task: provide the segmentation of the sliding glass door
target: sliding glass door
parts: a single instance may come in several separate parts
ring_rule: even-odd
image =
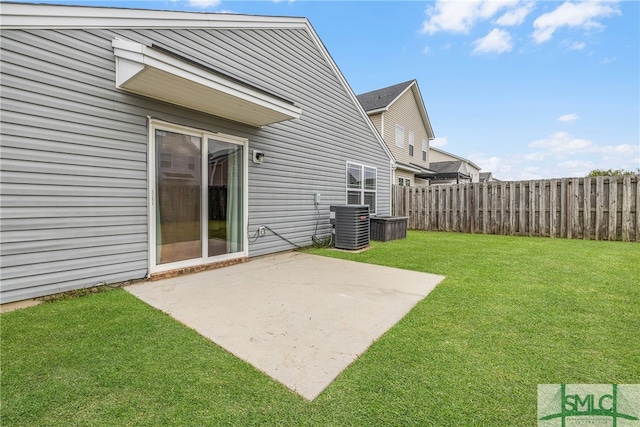
[[[153,184],[150,200],[152,219],[152,272],[199,264],[246,253],[245,242],[246,179],[245,140],[208,134],[201,132],[154,124],[152,128],[153,172],[150,177]]]
[[[244,189],[243,182],[243,147],[236,144],[214,139],[207,139],[208,164],[207,179],[208,184],[207,193],[207,249],[209,257],[219,255],[238,252],[242,251],[243,241],[243,193]]]

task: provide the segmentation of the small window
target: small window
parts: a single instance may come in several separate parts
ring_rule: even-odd
[[[403,186],[404,184],[404,178],[400,178],[402,177],[398,178],[398,184],[399,186]]]
[[[188,169],[191,170],[195,170],[195,157],[189,156],[188,159]]]
[[[370,206],[370,213],[373,214],[376,212],[377,193],[377,168],[347,162],[347,204],[365,204]]]
[[[405,181],[405,185],[407,186],[411,186],[411,181],[410,179],[406,179]]]
[[[347,184],[348,188],[361,189],[361,182],[362,166],[349,163],[347,170]]]
[[[397,147],[403,148],[404,146],[404,129],[402,126],[396,125],[395,128],[395,143]]]
[[[161,168],[165,168],[170,169],[172,166],[172,154],[170,153],[160,153],[160,164]]]
[[[364,167],[364,178],[365,182],[364,189],[367,190],[376,190],[377,186],[376,179],[376,169],[367,167]]]
[[[348,191],[347,196],[347,204],[357,204],[357,205],[361,204],[361,192],[357,191],[358,192],[352,191]]]
[[[414,134],[413,132],[409,132],[408,134],[409,152],[409,156],[413,157],[414,153]]]
[[[423,139],[422,142],[422,159],[423,161],[427,161],[427,155],[428,145],[427,141]]]

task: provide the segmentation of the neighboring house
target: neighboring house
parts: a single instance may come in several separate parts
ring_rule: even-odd
[[[479,182],[488,182],[501,181],[493,177],[492,172],[481,172],[479,178]]]
[[[434,174],[429,167],[429,141],[435,137],[416,79],[359,95],[358,99],[387,145],[396,160],[393,178],[394,184],[405,185],[428,185],[427,179]]]
[[[430,184],[453,184],[473,182],[479,182],[480,174],[480,167],[467,159],[461,157],[433,147],[430,147],[430,156],[431,160],[430,167],[436,174],[430,178]]]
[[[1,68],[1,161],[0,296],[3,303],[107,283],[199,270],[311,244],[313,234],[329,235],[329,206],[348,202],[370,204],[372,213],[389,216],[393,157],[307,19],[298,18],[6,3],[1,8],[2,63]]]

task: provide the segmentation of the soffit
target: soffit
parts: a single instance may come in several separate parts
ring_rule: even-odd
[[[140,95],[210,114],[253,126],[260,127],[301,117],[302,110],[286,100],[201,66],[187,59],[182,59],[165,51],[134,42],[118,39],[114,39],[112,44],[116,58],[116,86],[120,89]]]

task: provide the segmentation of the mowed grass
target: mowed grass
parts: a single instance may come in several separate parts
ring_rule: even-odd
[[[536,424],[537,383],[640,383],[640,246],[636,243],[607,242],[422,232],[409,232],[407,239],[385,243],[373,242],[371,250],[358,254],[322,249],[307,250],[317,254],[444,275],[448,278],[355,362],[316,401],[308,402],[164,314],[135,299],[122,289],[49,304],[1,315],[1,425],[317,425],[530,426]]]

